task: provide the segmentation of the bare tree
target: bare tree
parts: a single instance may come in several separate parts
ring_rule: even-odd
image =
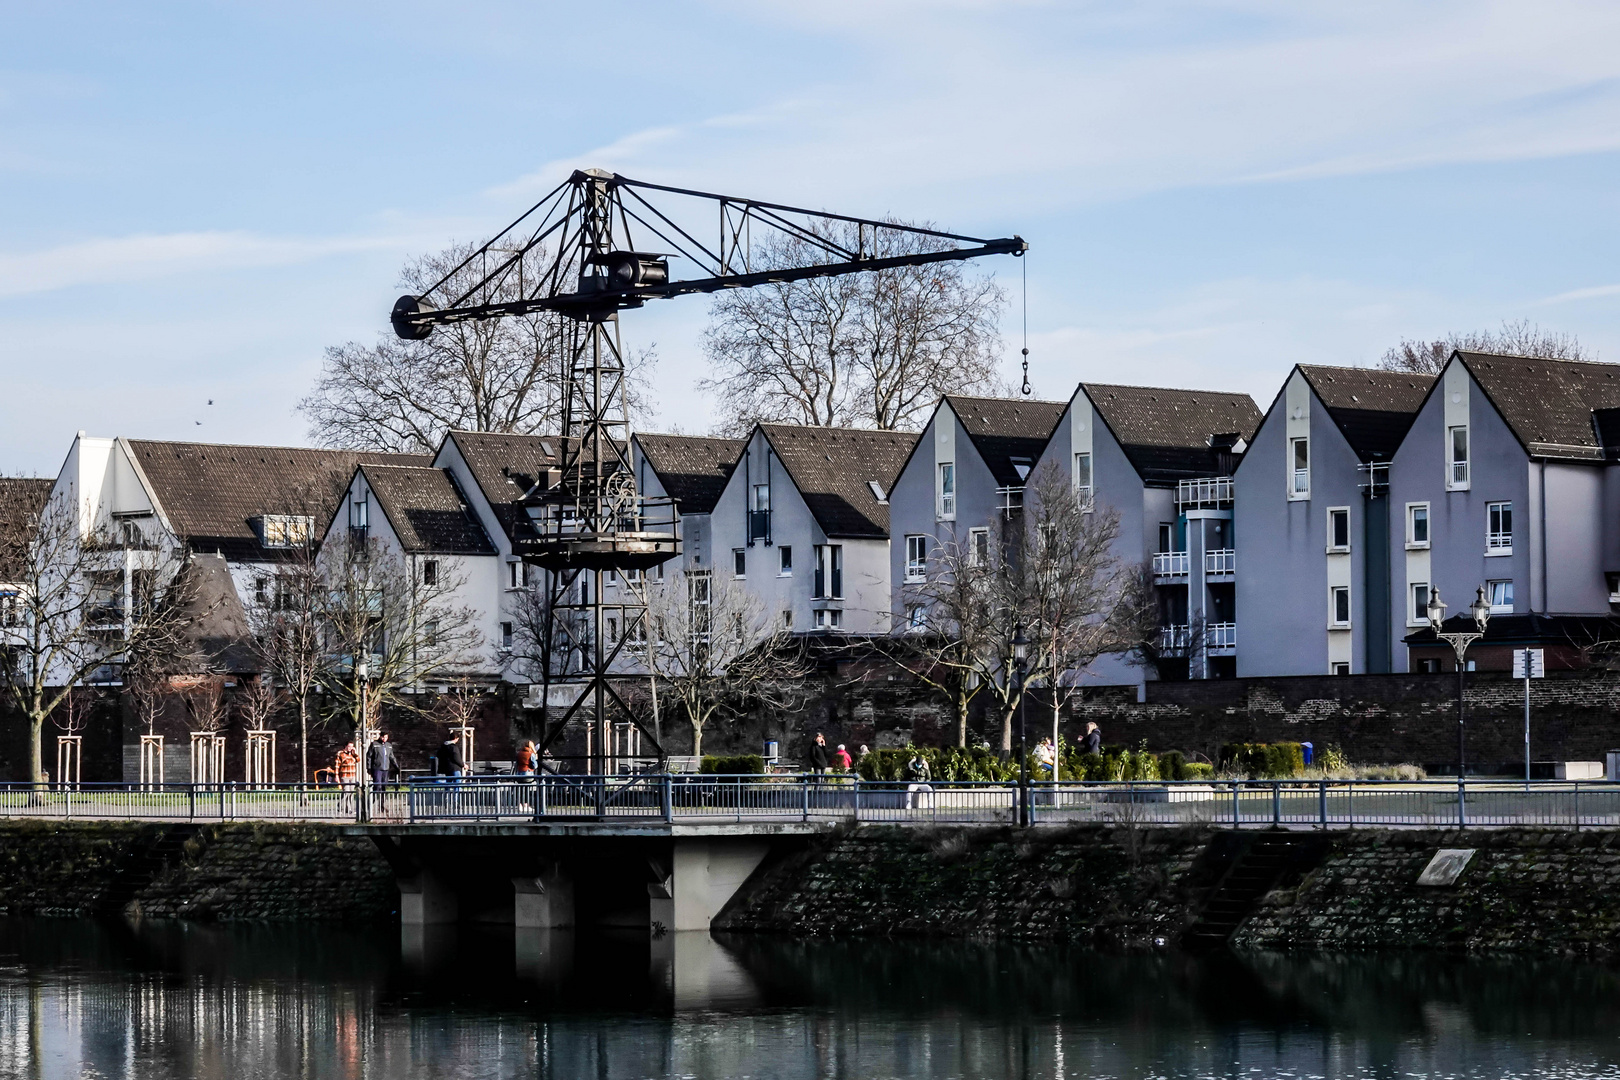
[[[321,613],[327,659],[316,677],[338,713],[348,715],[356,729],[357,745],[363,744],[362,685],[357,663],[366,662],[364,689],[367,712],[390,705],[417,709],[412,699],[427,681],[459,679],[475,664],[482,641],[472,609],[456,601],[465,580],[454,561],[441,560],[432,581],[426,581],[411,562],[372,539],[360,540],[341,534],[322,548],[318,561],[325,588]]]
[[[941,394],[992,391],[998,384],[995,371],[999,360],[998,317],[1006,299],[993,279],[974,275],[961,262],[941,263],[775,284],[721,293],[714,299],[703,344],[714,374],[698,385],[715,393],[730,427],[741,430],[757,421],[899,429],[916,427]],[[937,249],[938,239],[904,232],[857,237],[857,225],[828,225],[825,237],[851,248],[863,247],[879,258]],[[754,252],[751,264],[759,268],[811,264],[828,256],[821,248],[801,239],[777,235]]]
[[[1584,347],[1573,334],[1543,330],[1539,325],[1526,319],[1515,322],[1504,322],[1500,331],[1481,331],[1451,334],[1438,340],[1405,339],[1385,352],[1377,366],[1383,370],[1429,374],[1438,374],[1456,350],[1550,359],[1596,361],[1597,353]]]
[[[194,680],[181,692],[191,723],[191,731],[215,733],[223,728],[229,715],[229,703],[225,697],[221,678],[216,676],[204,676]]]
[[[702,572],[673,572],[663,582],[650,584],[647,591],[649,630],[641,654],[660,685],[658,690],[676,703],[691,728],[693,755],[701,755],[705,729],[719,713],[740,711],[752,705],[790,709],[803,696],[810,669],[799,644],[785,629],[780,612],[766,610],[760,601],[731,580]]]
[[[954,711],[956,746],[967,747],[971,704],[986,685],[984,657],[988,640],[999,617],[989,545],[980,550],[951,541],[931,551],[923,582],[909,582],[901,587],[903,618],[899,636],[884,644],[886,653],[915,677],[948,698]]]
[[[110,676],[122,669],[149,671],[187,663],[192,651],[186,632],[199,615],[189,602],[184,549],[160,550],[130,523],[118,531],[95,526],[95,507],[76,505],[68,495],[54,496],[42,505],[18,495],[16,485],[0,485],[0,650],[0,689],[29,723],[29,777],[38,782],[44,779],[40,739],[44,724],[77,687],[102,670]]]
[[[287,695],[275,686],[271,678],[262,674],[258,677],[244,680],[234,698],[234,708],[248,730],[267,730],[270,726],[270,721],[285,707]]]
[[[308,757],[312,697],[320,686],[330,658],[325,639],[325,610],[330,599],[312,533],[302,537],[287,550],[262,598],[246,607],[264,677],[259,680],[261,687],[268,679],[280,687],[296,706],[298,715],[300,763],[299,782],[306,783],[311,779]]]
[[[298,408],[310,420],[310,436],[324,446],[430,453],[447,430],[554,434],[559,428],[571,333],[566,319],[551,311],[528,315],[458,322],[436,328],[427,339],[404,342],[386,330],[373,346],[354,341],[328,348],[315,386]],[[412,294],[421,294],[449,274],[438,294],[458,297],[474,289],[505,252],[472,258],[475,247],[463,244],[407,263],[400,284]],[[509,272],[465,297],[468,303],[501,303],[525,297],[545,273],[548,253],[538,246],[514,262]],[[650,349],[628,356],[627,388],[638,406],[654,356]]]

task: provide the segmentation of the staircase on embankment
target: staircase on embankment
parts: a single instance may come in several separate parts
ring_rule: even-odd
[[[1201,876],[1212,881],[1194,917],[1182,934],[1182,946],[1190,950],[1206,950],[1222,947],[1271,890],[1297,880],[1323,860],[1332,842],[1324,834],[1269,830],[1261,832],[1218,832],[1201,859]]]

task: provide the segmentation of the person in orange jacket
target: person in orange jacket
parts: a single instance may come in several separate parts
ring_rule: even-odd
[[[358,773],[359,755],[352,741],[337,752],[334,764],[334,769],[338,782],[345,785],[351,785],[356,782]]]

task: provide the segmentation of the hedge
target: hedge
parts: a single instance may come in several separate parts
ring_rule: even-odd
[[[765,772],[765,758],[758,754],[742,754],[740,755],[704,755],[701,759],[699,769],[700,774],[737,775],[746,775],[761,774]]]
[[[1241,773],[1250,778],[1284,779],[1302,776],[1304,771],[1304,754],[1302,744],[1295,742],[1278,743],[1233,743],[1222,745],[1219,756],[1220,765],[1223,770]]]

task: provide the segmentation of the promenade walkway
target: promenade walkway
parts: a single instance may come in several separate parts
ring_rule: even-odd
[[[315,822],[440,827],[458,823],[531,828],[553,824],[579,831],[635,825],[761,827],[833,825],[842,822],[923,825],[1004,825],[1017,821],[1018,784],[945,782],[924,785],[793,775],[731,777],[646,774],[626,777],[546,776],[538,780],[506,777],[401,783],[361,793],[334,785],[165,784],[0,785],[0,818],[177,822]],[[1028,791],[1030,817],[1035,825],[1086,823],[1316,828],[1385,827],[1620,827],[1620,783],[1490,780],[1398,782],[1352,781],[1275,781],[1034,783]]]

